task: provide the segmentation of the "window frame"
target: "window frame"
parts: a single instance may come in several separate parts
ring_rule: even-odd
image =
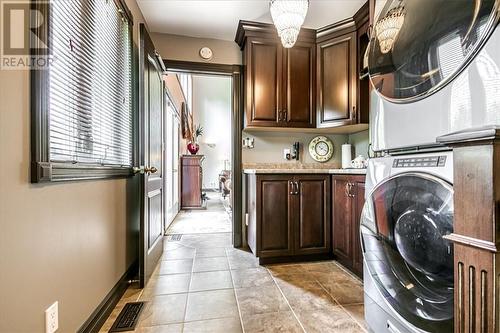
[[[123,0],[113,0],[115,4],[130,26],[130,34],[129,38],[130,48],[131,88],[132,136],[132,167],[106,166],[86,163],[56,162],[50,162],[50,138],[48,96],[49,69],[30,68],[30,85],[31,139],[31,150],[30,177],[32,183],[58,182],[67,181],[126,178],[134,175],[133,168],[137,161],[137,149],[136,134],[137,122],[136,107],[137,97],[136,84],[137,80],[136,65],[133,38],[133,15]],[[40,11],[46,19],[42,27],[44,33],[49,35],[50,17],[50,3],[46,2],[33,0],[30,5],[32,9]],[[31,45],[31,57],[42,56],[41,50]],[[33,26],[40,26],[35,21]],[[34,14],[31,19],[37,19]]]

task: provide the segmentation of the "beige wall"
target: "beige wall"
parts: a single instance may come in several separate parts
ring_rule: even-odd
[[[214,63],[236,65],[241,63],[241,52],[238,45],[233,41],[227,41],[215,39],[199,38],[159,33],[152,33],[151,36],[156,47],[164,59],[202,62],[206,61],[199,56],[199,51],[201,48],[206,46],[211,48],[213,52],[213,58],[207,62]]]
[[[242,137],[254,138],[254,143],[255,147],[252,149],[243,148],[242,155],[242,160],[243,164],[265,163],[285,163],[291,166],[303,164],[324,165],[313,160],[309,154],[308,150],[308,146],[311,140],[319,134],[307,133],[290,133],[268,132],[248,132],[244,131]],[[328,165],[332,167],[340,167],[341,163],[341,144],[348,142],[348,135],[327,135],[332,141],[334,145],[334,154]],[[288,161],[283,158],[283,149],[287,148],[291,149],[294,142],[300,142],[301,149],[299,157],[301,161]]]
[[[28,71],[0,71],[0,296],[0,332],[44,332],[44,310],[55,301],[59,301],[59,332],[74,332],[79,328],[123,274],[136,257],[137,243],[137,221],[130,218],[127,224],[127,189],[132,181],[120,180],[74,182],[64,184],[32,185],[29,181],[30,150],[29,75]],[[134,0],[129,0],[128,4],[134,15],[134,34],[136,38],[139,24],[143,19]]]

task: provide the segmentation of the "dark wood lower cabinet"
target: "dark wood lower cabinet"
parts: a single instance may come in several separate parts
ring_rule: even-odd
[[[362,278],[363,264],[363,258],[359,230],[361,214],[364,203],[365,181],[365,176],[341,175],[343,176],[334,176],[332,188],[333,198],[332,240],[333,253],[338,261]]]
[[[325,258],[331,254],[330,237],[330,175],[271,175],[248,175],[247,179],[248,195],[247,205],[248,217],[248,245],[263,263],[271,259],[313,256],[323,255]]]
[[[203,207],[202,192],[202,163],[204,159],[204,155],[183,155],[181,158],[181,209],[198,209]]]

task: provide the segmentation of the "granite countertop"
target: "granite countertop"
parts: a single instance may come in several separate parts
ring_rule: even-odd
[[[366,174],[366,169],[353,169],[355,168],[347,169],[340,169],[334,168],[336,169],[316,168],[303,168],[305,169],[295,168],[286,169],[278,168],[258,168],[250,169],[246,168],[242,170],[246,174],[359,174],[363,175]]]
[[[362,174],[362,175],[366,174],[366,169],[356,169],[352,168],[346,169],[341,169],[336,163],[321,164],[313,163],[315,164],[307,163],[309,164],[295,163],[247,163],[242,165],[244,174]]]

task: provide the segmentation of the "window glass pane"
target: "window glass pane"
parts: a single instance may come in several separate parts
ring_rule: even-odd
[[[125,166],[132,166],[132,122],[131,99],[131,63],[130,26],[119,11],[114,1],[92,0],[80,1],[53,1],[50,8],[50,28],[49,33],[53,50],[54,62],[49,71],[48,95],[50,147],[49,152],[51,162],[67,162],[104,165]]]

